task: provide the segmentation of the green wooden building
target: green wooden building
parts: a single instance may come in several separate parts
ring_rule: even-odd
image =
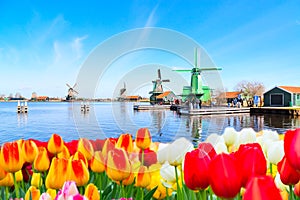
[[[288,86],[277,86],[264,93],[264,106],[284,107],[293,106],[300,106],[300,87]]]

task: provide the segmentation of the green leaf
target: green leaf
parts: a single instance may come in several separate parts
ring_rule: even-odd
[[[145,195],[144,200],[151,200],[152,197],[158,187],[157,185],[155,188],[154,188]]]
[[[112,185],[114,184],[109,184],[105,189],[103,192],[102,196],[104,197],[111,193],[112,189]]]

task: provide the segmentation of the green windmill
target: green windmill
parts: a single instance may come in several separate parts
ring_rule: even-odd
[[[195,50],[195,62],[194,66],[191,70],[185,69],[177,69],[172,71],[183,72],[191,72],[191,81],[190,86],[185,86],[183,87],[182,98],[183,101],[190,100],[192,101],[196,99],[194,98],[200,99],[200,97],[202,101],[206,101],[210,100],[211,96],[210,94],[211,90],[208,86],[203,86],[202,81],[201,72],[204,71],[208,71],[221,70],[221,68],[211,67],[213,68],[199,68],[198,63],[197,56],[198,58],[197,47]]]

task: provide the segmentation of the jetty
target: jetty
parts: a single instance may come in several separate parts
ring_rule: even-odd
[[[133,109],[137,111],[154,110],[170,110],[171,105],[159,105],[155,104],[157,105],[135,105],[134,104]]]
[[[27,101],[23,102],[18,101],[17,109],[17,113],[28,113],[28,108]]]
[[[248,107],[243,107],[239,108],[235,107],[213,107],[197,109],[190,109],[186,107],[179,107],[177,111],[178,114],[183,115],[188,115],[192,116],[199,115],[210,115],[229,114],[233,114],[246,113],[250,113],[250,108]]]
[[[299,106],[297,107],[254,107],[250,109],[250,113],[253,114],[279,114],[295,116],[300,116],[300,108]]]

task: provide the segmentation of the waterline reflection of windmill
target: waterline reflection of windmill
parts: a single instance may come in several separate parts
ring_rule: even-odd
[[[66,98],[67,101],[71,101],[75,99],[77,97],[74,95],[79,93],[74,89],[77,85],[77,84],[76,82],[72,88],[68,83],[66,84],[69,89],[68,90],[68,94]]]
[[[162,83],[165,82],[170,82],[170,80],[168,79],[162,80],[161,76],[161,72],[159,68],[158,71],[158,78],[156,80],[152,81],[153,85],[153,90],[148,93],[151,94],[150,99],[150,103],[152,104],[156,104],[157,102],[157,101],[156,97],[161,94],[163,93],[163,88]]]
[[[190,86],[184,86],[182,92],[182,101],[193,101],[197,100],[208,101],[211,99],[211,89],[207,86],[203,86],[201,74],[202,71],[209,71],[221,70],[223,69],[214,67],[204,68],[200,68],[200,54],[198,54],[197,49],[196,47],[195,52],[195,60],[194,67],[191,69],[173,69],[173,71],[182,72],[191,72],[191,81]],[[199,61],[198,59],[199,56]]]

